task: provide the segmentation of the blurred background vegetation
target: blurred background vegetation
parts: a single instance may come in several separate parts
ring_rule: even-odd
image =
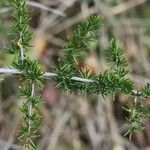
[[[30,17],[30,29],[33,34],[30,53],[28,54],[31,58],[39,60],[44,71],[51,71],[50,66],[55,66],[59,57],[63,57],[63,48],[66,42],[68,36],[72,36],[73,31],[76,26],[81,20],[86,18],[92,14],[100,14],[103,18],[103,25],[97,33],[98,42],[94,43],[94,47],[86,57],[78,63],[81,67],[90,69],[93,72],[98,73],[104,71],[107,67],[106,59],[104,55],[107,42],[113,37],[119,39],[122,48],[123,48],[129,63],[130,77],[134,80],[137,85],[146,84],[150,79],[150,1],[146,0],[43,0],[33,1],[27,1]],[[122,107],[132,103],[132,97],[127,97],[121,93],[119,93],[115,96],[115,100],[114,102],[110,96],[105,100],[100,96],[93,96],[85,97],[80,94],[61,93],[56,87],[54,81],[47,79],[49,80],[45,80],[45,87],[41,92],[44,102],[41,107],[41,111],[43,118],[40,133],[41,137],[37,141],[38,149],[41,150],[97,150],[150,150],[150,120],[144,120],[145,127],[144,131],[133,135],[130,142],[127,137],[122,136],[128,129],[129,126],[125,118],[129,115]],[[18,107],[23,99],[17,96],[17,88],[20,82],[13,76],[0,76],[0,77],[1,94],[0,101],[0,150],[15,150],[20,149],[16,136],[18,129],[20,114]],[[5,54],[5,47],[9,47],[9,28],[12,21],[12,11],[7,0],[0,0],[0,67],[9,67],[10,63],[13,58],[12,56]],[[149,101],[144,101],[144,105],[150,105]]]

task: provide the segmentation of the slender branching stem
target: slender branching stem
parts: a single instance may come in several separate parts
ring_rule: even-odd
[[[22,32],[20,32],[20,37],[17,44],[18,44],[18,45],[20,52],[20,57],[21,63],[23,66],[24,58],[24,49],[22,43],[22,35],[23,37]]]
[[[22,71],[20,71],[16,69],[2,68],[0,68],[0,74],[6,74],[17,75],[21,75],[22,74],[23,76],[24,72]],[[71,80],[83,82],[87,83],[91,83],[95,81],[94,80],[86,79],[87,78],[76,77],[72,77]],[[47,72],[46,71],[43,75],[44,78],[50,77],[54,77],[59,76],[55,73]]]
[[[29,118],[30,116],[29,123],[29,135],[31,131],[31,124],[32,110],[32,102],[30,102],[29,105]],[[31,84],[32,88],[31,86],[32,89],[31,94],[31,98],[34,96],[35,86],[32,82],[32,86]]]

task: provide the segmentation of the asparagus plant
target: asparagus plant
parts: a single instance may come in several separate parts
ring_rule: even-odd
[[[23,114],[22,119],[21,127],[19,133],[19,139],[22,141],[23,149],[28,149],[30,150],[35,148],[34,140],[38,135],[38,131],[40,123],[40,116],[38,108],[38,104],[39,104],[41,100],[41,96],[35,93],[35,86],[42,86],[43,80],[43,73],[40,68],[38,62],[36,61],[31,60],[26,54],[30,47],[31,34],[29,30],[28,23],[29,19],[25,1],[11,0],[10,2],[13,7],[15,10],[15,12],[13,16],[14,21],[11,27],[11,37],[12,39],[11,46],[8,50],[9,54],[14,54],[15,59],[12,63],[12,66],[18,70],[23,71],[22,77],[22,84],[19,91],[20,96],[22,96],[26,98],[26,100],[22,105],[20,109],[22,113]]]
[[[12,63],[13,69],[9,69],[1,68],[0,73],[18,74],[18,76],[22,82],[19,89],[19,94],[26,99],[23,103],[20,109],[22,113],[22,119],[20,127],[19,135],[18,137],[21,141],[23,149],[31,150],[35,148],[35,139],[39,136],[38,131],[40,127],[40,121],[41,117],[39,111],[39,105],[41,101],[41,96],[35,93],[35,87],[43,87],[43,81],[44,77],[51,77],[55,80],[58,87],[63,90],[68,90],[73,93],[74,91],[83,93],[87,95],[92,94],[101,94],[105,98],[109,95],[114,95],[118,92],[122,92],[129,96],[133,96],[134,105],[124,108],[130,113],[130,117],[127,119],[130,124],[130,127],[127,134],[131,134],[134,132],[138,132],[143,129],[143,120],[149,118],[149,107],[144,106],[139,100],[147,99],[150,98],[150,83],[140,88],[135,86],[133,81],[129,78],[127,76],[129,72],[128,67],[127,61],[124,55],[123,51],[120,47],[118,42],[116,39],[112,39],[108,45],[106,49],[106,57],[109,63],[109,68],[102,73],[98,75],[92,72],[88,69],[85,70],[78,66],[78,60],[82,58],[87,54],[92,45],[91,42],[96,41],[96,32],[100,29],[101,25],[101,17],[97,15],[93,15],[88,18],[80,23],[74,32],[72,37],[69,37],[66,45],[63,50],[64,52],[64,57],[59,59],[58,62],[57,67],[53,69],[54,73],[42,72],[42,71],[38,62],[32,60],[27,56],[26,52],[30,49],[31,33],[28,26],[29,18],[26,6],[26,2],[23,0],[10,0],[10,3],[13,7],[15,12],[13,16],[13,23],[11,27],[11,39],[12,37],[11,47],[6,51],[10,54],[13,54],[15,59]]]

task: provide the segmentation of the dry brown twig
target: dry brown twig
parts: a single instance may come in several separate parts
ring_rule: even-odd
[[[50,12],[59,16],[63,16],[62,17],[66,16],[64,12],[58,9],[54,9],[40,3],[32,1],[27,1],[27,5],[37,8],[42,9],[42,10]],[[0,14],[7,13],[12,10],[11,8],[7,7],[3,8],[0,8]]]
[[[71,116],[71,113],[68,111],[64,112],[63,111],[62,115],[58,116],[56,119],[54,128],[52,133],[50,137],[50,139],[48,143],[49,143],[47,147],[47,150],[55,150],[56,148],[56,147],[58,140],[59,137],[62,133],[65,125],[68,120]]]

